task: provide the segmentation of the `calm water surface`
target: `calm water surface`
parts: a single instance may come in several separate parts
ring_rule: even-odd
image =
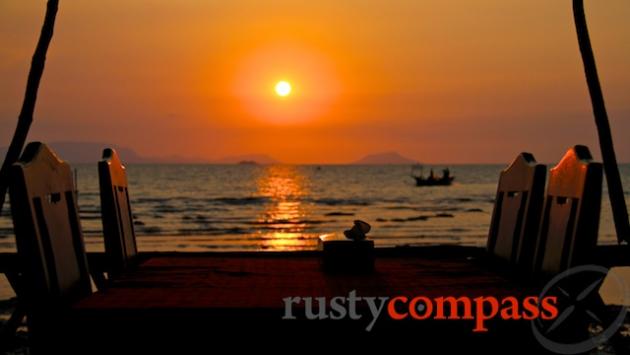
[[[498,175],[504,165],[468,165],[450,166],[457,182],[451,187],[414,187],[409,166],[330,166],[172,165],[130,165],[128,171],[134,219],[141,250],[288,250],[315,248],[317,236],[324,233],[339,232],[351,226],[354,219],[362,219],[374,225],[370,235],[378,246],[413,245],[444,243],[483,245],[487,234]],[[88,250],[101,250],[102,246],[97,170],[94,165],[78,165],[77,169],[80,211]],[[604,198],[600,236],[600,243],[612,242],[614,233],[609,206]],[[11,220],[6,215],[0,218],[0,249],[14,249]],[[625,164],[622,168],[625,186],[629,185],[630,167]]]
[[[351,226],[354,219],[363,219],[374,226],[370,235],[378,246],[443,244],[484,245],[489,226],[497,180],[503,165],[456,165],[450,167],[457,183],[449,187],[415,187],[409,166],[351,166],[151,165],[129,165],[128,172],[135,226],[140,250],[149,251],[266,251],[314,249],[318,238],[323,233],[340,232]],[[81,221],[88,250],[103,250],[99,203],[97,170],[95,165],[77,165],[77,170]],[[607,198],[604,194],[599,243],[614,243],[614,228]],[[11,220],[5,207],[5,214],[0,217],[0,251],[14,251],[15,246]],[[11,297],[12,293],[5,280],[0,276],[0,299]],[[630,186],[630,165],[622,165],[621,169],[624,186]]]

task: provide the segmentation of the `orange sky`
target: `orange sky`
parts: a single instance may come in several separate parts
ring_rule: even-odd
[[[102,2],[61,0],[55,35],[50,49],[30,138],[47,141],[96,141],[131,147],[143,156],[185,156],[214,159],[229,155],[264,153],[288,163],[341,163],[355,160],[366,154],[391,150],[425,162],[506,162],[522,149],[531,151],[542,161],[557,161],[571,144],[583,143],[599,151],[575,37],[570,0],[541,0],[515,1],[495,0],[285,1],[111,0]],[[625,0],[587,1],[587,13],[620,160],[630,161],[630,24],[630,2]],[[0,1],[0,146],[8,145],[20,106],[29,64],[43,17],[45,1]],[[273,93],[275,82],[285,79],[293,83],[292,95],[282,100]]]

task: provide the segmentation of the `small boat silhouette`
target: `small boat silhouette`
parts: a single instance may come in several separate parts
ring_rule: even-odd
[[[416,186],[447,186],[451,185],[455,177],[450,174],[450,169],[446,168],[442,170],[442,176],[436,176],[431,168],[429,175],[425,178],[422,172],[422,166],[413,166],[411,176],[416,180]],[[414,172],[419,168],[420,172],[419,175]]]

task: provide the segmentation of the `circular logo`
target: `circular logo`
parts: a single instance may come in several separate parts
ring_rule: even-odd
[[[613,336],[622,325],[627,313],[626,307],[621,307],[616,315],[604,306],[598,292],[602,282],[608,273],[608,269],[602,266],[592,265],[584,265],[569,269],[557,275],[547,283],[540,294],[540,298],[552,296],[557,296],[558,316],[552,320],[546,321],[539,318],[532,322],[533,333],[538,342],[548,350],[561,354],[576,354],[589,351],[604,343]],[[628,285],[613,272],[610,277],[615,282],[625,291],[624,295],[628,300]]]

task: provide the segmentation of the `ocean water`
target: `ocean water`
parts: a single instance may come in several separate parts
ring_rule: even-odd
[[[355,219],[365,220],[373,226],[369,235],[379,247],[438,244],[485,245],[499,173],[505,165],[455,165],[449,167],[456,178],[454,185],[447,187],[415,187],[410,166],[333,166],[177,165],[129,165],[128,169],[129,189],[139,250],[144,251],[275,251],[315,249],[320,234],[340,232],[351,227]],[[77,165],[80,217],[88,252],[103,250],[97,165]],[[615,237],[610,207],[604,186],[599,239],[600,244],[615,243]],[[0,252],[15,251],[15,243],[9,209],[6,205],[0,220]],[[0,275],[0,300],[11,298],[14,294],[3,275]],[[630,187],[630,165],[621,165],[623,186]],[[0,318],[6,318],[8,314],[0,314]]]
[[[450,187],[415,187],[410,166],[297,166],[287,165],[267,166],[245,165],[129,165],[128,170],[133,217],[140,250],[213,251],[266,251],[314,249],[318,236],[325,233],[341,232],[351,227],[354,219],[366,220],[373,227],[369,235],[379,247],[436,244],[484,245],[489,226],[498,176],[504,165],[456,165],[450,167],[457,180]],[[103,250],[96,165],[77,165],[77,172],[81,221],[88,250]],[[599,243],[614,243],[614,228],[606,195],[604,194]],[[0,220],[0,250],[15,250],[11,221],[6,208]],[[630,165],[622,165],[624,187],[630,186]]]

